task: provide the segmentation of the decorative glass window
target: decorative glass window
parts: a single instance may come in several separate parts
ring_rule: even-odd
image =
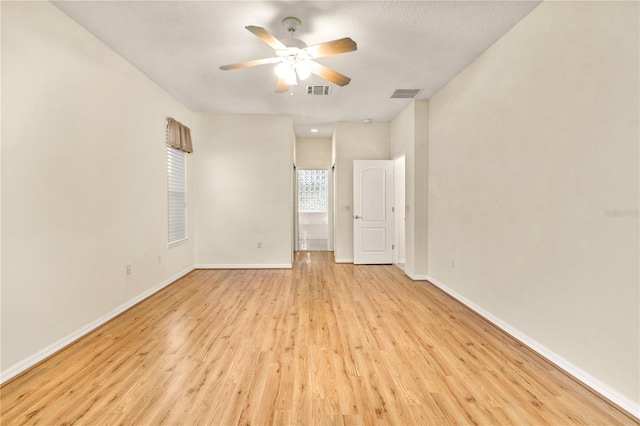
[[[328,174],[327,170],[298,170],[298,211],[301,213],[327,213],[327,178]]]

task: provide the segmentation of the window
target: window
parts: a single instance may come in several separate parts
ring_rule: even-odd
[[[298,211],[301,213],[327,213],[327,170],[298,170]]]
[[[167,165],[168,187],[168,241],[169,245],[177,243],[187,238],[186,229],[186,153],[181,150],[167,146]]]

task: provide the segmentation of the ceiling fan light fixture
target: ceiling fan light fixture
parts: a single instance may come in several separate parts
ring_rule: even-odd
[[[288,72],[288,64],[284,62],[282,62],[275,66],[274,71],[276,75],[277,76],[282,79],[283,79],[287,76]]]
[[[295,67],[296,71],[297,74],[300,79],[301,80],[305,80],[310,76],[311,72],[311,65],[309,60],[303,60],[299,62],[298,62]]]
[[[284,61],[277,65],[274,69],[275,74],[281,79],[285,81],[289,85],[293,84],[297,84],[295,71],[291,63]]]
[[[291,85],[296,85],[298,84],[295,72],[292,74],[283,79],[288,85],[293,86]]]

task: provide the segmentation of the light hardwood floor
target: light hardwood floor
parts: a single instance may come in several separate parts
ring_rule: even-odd
[[[413,425],[468,424],[495,425],[639,424],[426,282],[411,282],[397,267],[334,264],[330,252],[302,252],[297,254],[293,270],[196,270],[1,388],[2,424],[87,425],[223,424],[409,424]]]

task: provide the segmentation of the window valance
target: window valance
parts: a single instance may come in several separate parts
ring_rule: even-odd
[[[174,148],[179,149],[185,152],[189,153],[193,152],[191,137],[189,128],[176,120],[172,118],[167,118],[168,134],[168,145]]]

